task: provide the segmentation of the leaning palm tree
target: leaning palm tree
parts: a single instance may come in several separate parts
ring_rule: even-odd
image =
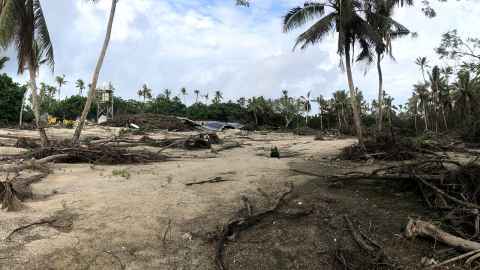
[[[80,96],[82,95],[84,90],[85,90],[85,83],[82,79],[78,79],[76,82],[76,88],[80,91],[78,92]]]
[[[57,93],[58,91],[58,97],[60,101],[61,99],[61,87],[66,84],[67,84],[67,81],[65,80],[65,76],[64,74],[61,76],[57,76],[56,75],[55,80],[58,86]]]
[[[385,93],[383,87],[383,76],[381,62],[386,52],[393,60],[392,41],[394,39],[408,35],[410,32],[407,28],[393,19],[393,13],[394,9],[397,5],[393,0],[373,0],[371,1],[366,1],[366,17],[368,22],[381,38],[383,42],[380,46],[376,46],[375,51],[377,60],[376,60],[379,84],[378,82],[378,98],[377,105],[378,109],[377,116],[377,129],[380,133],[383,128],[383,101]],[[360,60],[367,60],[367,62],[371,62],[372,58],[367,47],[367,52],[361,54]]]
[[[105,39],[94,71],[92,76],[92,80],[89,91],[86,103],[83,109],[80,119],[79,123],[76,129],[72,139],[72,144],[78,144],[83,127],[87,116],[90,111],[93,102],[96,96],[96,90],[100,72],[102,67],[103,63],[109,44],[111,36],[116,7],[118,0],[110,0],[112,1]],[[95,2],[98,0],[91,0],[90,1]]]
[[[344,61],[351,98],[350,100],[353,113],[356,132],[360,145],[363,145],[362,127],[359,109],[357,102],[356,96],[351,67],[352,56],[351,54],[356,42],[363,45],[362,47],[363,51],[376,46],[382,46],[382,40],[379,36],[362,16],[363,5],[361,1],[357,0],[327,0],[320,2],[306,2],[303,7],[297,7],[290,10],[284,18],[283,27],[284,32],[288,32],[299,27],[303,26],[315,18],[320,18],[311,27],[297,37],[296,43],[294,49],[299,45],[302,50],[321,41],[331,32],[336,32],[338,37],[337,48],[338,55],[344,58]]]
[[[32,94],[33,108],[37,129],[39,130],[42,147],[48,145],[48,138],[46,134],[45,129],[40,119],[40,101],[38,97],[36,81],[38,72],[39,64],[36,60],[40,58],[40,55],[46,59],[52,70],[54,66],[54,58],[53,49],[46,22],[41,5],[40,0],[26,0],[22,1],[14,0],[2,0],[0,3],[0,46],[6,49],[13,44],[17,53],[18,65],[18,73],[23,74],[25,70],[29,70],[30,86]],[[35,42],[39,48],[35,48]]]

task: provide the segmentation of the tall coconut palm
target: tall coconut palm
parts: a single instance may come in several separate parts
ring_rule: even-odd
[[[475,93],[480,91],[480,78],[471,76],[473,75],[467,70],[462,70],[458,72],[458,77],[457,81],[452,84],[455,90],[453,96],[455,107],[457,107],[460,112],[460,116],[464,125],[467,125],[475,113],[475,108],[479,105],[475,97]]]
[[[361,12],[364,8],[361,0],[330,0],[319,2],[306,2],[303,7],[297,7],[290,10],[284,18],[283,27],[284,32],[288,32],[304,25],[315,18],[319,18],[311,27],[297,37],[295,48],[299,45],[302,50],[321,41],[331,32],[337,32],[337,52],[341,59],[344,58],[344,62],[347,75],[347,79],[351,97],[351,105],[353,113],[356,133],[360,144],[363,145],[362,127],[359,109],[356,98],[351,66],[353,48],[356,42],[363,45],[363,50],[377,46],[381,47],[383,43],[381,38],[362,16]]]
[[[320,127],[322,131],[324,129],[323,118],[324,113],[328,104],[324,97],[321,95],[317,97],[313,102],[317,103],[319,107],[320,123]]]
[[[143,97],[144,104],[146,101],[146,99],[151,99],[152,97],[152,89],[151,89],[146,85],[148,84],[143,84],[142,88],[139,90],[138,90],[137,94],[139,97]]]
[[[415,64],[418,65],[422,73],[423,79],[425,83],[426,81],[425,74],[425,70],[429,67],[428,63],[428,59],[425,57],[419,57],[415,59]]]
[[[194,90],[195,98],[195,102],[197,105],[198,102],[200,91],[198,90]]]
[[[414,84],[414,91],[418,97],[419,102],[419,106],[423,109],[424,117],[425,130],[429,130],[428,119],[429,119],[428,106],[427,106],[429,98],[428,84],[424,83]]]
[[[164,89],[164,95],[167,100],[170,100],[171,94],[172,93],[171,90],[167,89]]]
[[[61,100],[61,87],[66,84],[69,83],[65,80],[65,76],[64,74],[61,76],[56,76],[55,78],[56,84],[57,82],[58,87],[57,91],[59,100]]]
[[[222,101],[223,97],[223,95],[221,91],[215,91],[215,95],[213,101],[214,104],[218,104]]]
[[[85,89],[85,83],[82,79],[78,79],[76,82],[76,88],[78,89],[78,93],[81,97],[83,93],[83,92]]]
[[[186,96],[188,95],[187,91],[185,87],[182,87],[180,91],[180,92],[183,97],[183,103],[186,104]]]
[[[366,17],[368,22],[381,38],[383,44],[375,47],[378,78],[378,98],[377,129],[380,133],[383,128],[383,101],[384,97],[383,80],[383,76],[381,62],[386,53],[393,59],[392,41],[397,38],[410,34],[410,31],[404,26],[396,21],[392,18],[394,9],[397,5],[393,0],[372,0],[370,1],[366,1]],[[359,60],[367,60],[369,63],[372,59],[368,49],[365,52],[361,54]]]
[[[44,126],[40,120],[40,102],[38,97],[36,81],[39,65],[37,61],[40,55],[46,59],[52,70],[54,66],[54,57],[53,48],[45,19],[41,5],[40,0],[25,0],[21,1],[15,0],[2,0],[0,3],[0,46],[5,49],[13,45],[17,53],[18,67],[18,73],[23,74],[25,70],[29,70],[30,86],[32,94],[33,108],[37,129],[39,130],[42,147],[48,145],[48,138],[45,131]],[[35,47],[36,42],[38,46],[38,51]]]
[[[88,114],[91,108],[93,102],[96,96],[97,85],[100,73],[103,63],[109,44],[111,36],[117,3],[118,3],[118,0],[111,0],[111,4],[110,13],[108,21],[106,34],[102,48],[94,71],[92,76],[92,80],[88,95],[87,100],[82,112],[79,123],[76,129],[72,139],[72,144],[78,144],[82,130]],[[93,2],[97,2],[99,0],[90,0]]]
[[[306,95],[307,96],[303,96],[299,97],[302,99],[304,114],[305,112],[305,121],[307,127],[308,125],[309,112],[311,111],[311,103],[310,99],[311,91],[308,91]]]
[[[432,71],[428,73],[432,94],[431,99],[432,97],[433,115],[432,119],[434,122],[435,132],[438,132],[439,124],[439,116],[438,112],[439,108],[439,95],[441,82],[441,78],[440,69],[437,65],[432,68]]]

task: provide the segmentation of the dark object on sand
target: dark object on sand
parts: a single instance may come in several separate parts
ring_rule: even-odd
[[[278,149],[276,146],[272,148],[271,149],[270,157],[273,158],[280,158],[280,154]]]

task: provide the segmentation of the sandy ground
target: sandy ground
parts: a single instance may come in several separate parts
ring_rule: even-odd
[[[312,137],[300,137],[289,134],[277,134],[263,135],[256,133],[242,139],[243,147],[221,152],[215,155],[207,151],[194,151],[177,160],[144,165],[112,166],[92,166],[84,164],[54,164],[54,173],[33,186],[34,193],[48,195],[46,199],[26,202],[27,208],[19,212],[0,212],[0,269],[213,269],[212,250],[205,247],[205,240],[198,235],[214,232],[242,207],[240,199],[242,195],[259,198],[259,207],[270,207],[269,202],[264,196],[274,197],[286,189],[283,183],[293,182],[295,186],[304,184],[309,178],[290,174],[289,162],[331,157],[341,148],[352,143],[352,139],[332,141],[314,141]],[[14,228],[60,214],[72,225],[68,230],[58,230],[50,226],[34,226],[17,233],[8,241],[3,241]],[[119,132],[113,129],[96,128],[87,130],[86,135],[104,137]],[[189,182],[195,182],[218,176],[233,181],[211,184],[185,186]],[[274,159],[268,157],[270,149],[274,144],[286,158]],[[72,130],[48,130],[54,137],[67,137]],[[1,130],[0,134],[19,135],[15,130]],[[20,135],[35,137],[35,131],[22,131]],[[11,148],[2,148],[5,154],[11,152]],[[235,136],[231,132],[222,136]],[[170,150],[179,156],[178,150]]]

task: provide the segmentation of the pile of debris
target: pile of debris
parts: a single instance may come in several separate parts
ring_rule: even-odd
[[[405,138],[397,139],[393,136],[389,135],[382,135],[380,136],[367,138],[363,145],[357,144],[352,145],[343,149],[339,157],[341,160],[352,160],[354,161],[376,159],[374,160],[399,161],[410,160],[422,157],[437,157],[442,156],[433,150],[443,151],[438,148],[433,149],[426,144],[422,144],[412,138]]]
[[[418,236],[433,238],[436,242],[440,242],[457,249],[467,251],[467,253],[454,257],[442,262],[432,262],[431,269],[457,261],[464,260],[469,269],[479,269],[480,265],[478,261],[480,257],[480,181],[480,165],[477,157],[467,163],[463,163],[447,158],[438,158],[405,163],[377,169],[370,173],[354,172],[342,175],[331,176],[332,181],[351,181],[355,179],[371,179],[393,181],[390,183],[405,183],[401,186],[417,189],[416,190],[427,206],[438,214],[438,220],[433,223],[417,219],[411,219],[406,226],[405,234],[409,239]]]
[[[115,119],[106,122],[101,125],[116,127],[125,127],[130,128],[132,127],[147,131],[157,130],[180,131],[192,131],[200,129],[200,125],[191,120],[184,118],[172,116],[147,113],[142,114],[128,115],[120,115],[115,117]]]

